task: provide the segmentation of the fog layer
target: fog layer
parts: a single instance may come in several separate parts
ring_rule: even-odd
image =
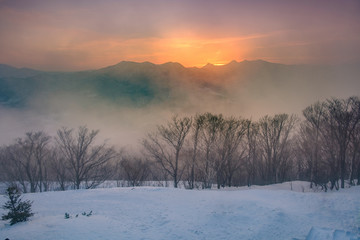
[[[202,68],[186,68],[176,62],[157,65],[149,63],[122,62],[116,65],[97,70],[70,73],[56,72],[44,72],[28,69],[20,69],[0,64],[0,144],[8,144],[16,137],[20,137],[27,131],[43,130],[53,135],[60,126],[77,127],[84,124],[91,128],[100,130],[100,137],[107,139],[114,145],[123,146],[136,146],[139,140],[148,132],[154,130],[157,124],[165,123],[173,114],[190,115],[200,112],[210,112],[256,119],[267,114],[284,113],[294,113],[300,115],[303,109],[314,102],[332,97],[343,98],[358,94],[360,89],[360,71],[359,64],[340,65],[336,66],[292,65],[275,64],[259,60],[255,61],[232,62],[223,66],[208,65]]]

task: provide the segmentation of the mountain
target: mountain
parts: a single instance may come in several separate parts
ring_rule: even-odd
[[[0,65],[0,102],[2,106],[15,108],[28,106],[34,98],[51,98],[55,96],[72,95],[90,100],[102,100],[113,104],[137,107],[145,107],[150,104],[175,103],[183,102],[189,104],[188,100],[200,95],[216,96],[231,101],[236,101],[237,96],[241,94],[255,101],[259,101],[263,98],[269,97],[279,97],[300,98],[305,95],[313,99],[339,95],[343,97],[346,93],[353,94],[360,89],[358,78],[360,74],[357,66],[342,66],[338,67],[326,66],[298,65],[287,65],[267,62],[262,60],[252,61],[245,61],[239,62],[233,61],[228,64],[219,66],[209,64],[201,68],[185,68],[181,64],[171,62],[158,65],[148,62],[139,63],[124,61],[112,66],[96,70],[77,72],[45,72],[22,68],[16,68],[6,65]],[[291,100],[283,98],[287,101]]]
[[[321,65],[287,65],[257,60],[239,62],[233,61],[225,65],[219,66],[209,64],[201,68],[187,68],[178,63],[155,64],[148,62],[139,63],[124,61],[115,65],[95,70],[75,72],[46,72],[23,68],[16,68],[6,65],[0,65],[0,119],[1,143],[5,139],[14,138],[27,131],[35,129],[55,129],[60,126],[70,126],[87,125],[97,129],[105,129],[106,134],[121,141],[132,139],[138,140],[147,131],[159,123],[168,120],[172,114],[184,114],[188,115],[207,111],[256,119],[267,114],[284,113],[295,113],[299,115],[304,108],[317,101],[332,97],[345,98],[360,93],[360,64],[348,64],[335,66]]]

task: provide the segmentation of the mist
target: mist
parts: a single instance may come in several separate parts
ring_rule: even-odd
[[[256,120],[265,115],[284,113],[301,115],[302,110],[311,104],[333,97],[342,98],[358,95],[360,87],[357,77],[360,74],[358,64],[332,66],[326,65],[288,65],[271,63],[259,60],[255,61],[232,62],[223,66],[208,65],[202,68],[186,68],[176,62],[159,65],[148,63],[123,62],[103,69],[82,72],[66,73],[56,73],[19,69],[3,66],[0,77],[3,88],[0,112],[0,144],[10,144],[16,137],[21,137],[28,131],[44,131],[53,136],[60,127],[76,128],[84,125],[92,129],[100,129],[99,140],[107,140],[115,146],[138,149],[140,141],[148,133],[156,130],[157,124],[165,124],[173,115],[192,116],[198,113],[210,112]]]

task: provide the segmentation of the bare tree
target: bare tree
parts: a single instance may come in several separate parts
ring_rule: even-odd
[[[190,178],[189,185],[190,189],[194,189],[195,179],[195,168],[197,164],[198,153],[199,151],[198,147],[200,135],[204,125],[206,119],[205,115],[196,115],[192,126],[193,133],[192,138],[193,144],[191,161],[190,168]]]
[[[328,112],[327,119],[327,123],[332,137],[335,141],[338,151],[336,155],[337,160],[340,168],[340,172],[341,188],[344,188],[344,183],[346,175],[346,170],[347,154],[349,147],[351,137],[356,129],[360,122],[360,100],[356,97],[350,97],[349,99],[343,100],[333,98],[333,99],[327,101],[327,108]]]
[[[258,124],[254,123],[249,120],[246,123],[246,140],[247,146],[245,159],[244,163],[247,175],[247,184],[248,186],[252,185],[255,181],[257,170],[257,168],[260,163],[258,163],[258,138],[259,128]]]
[[[49,189],[49,174],[48,176],[49,167],[48,160],[50,156],[50,152],[49,147],[51,137],[46,134],[43,132],[37,132],[35,133],[27,133],[27,136],[30,141],[30,143],[34,144],[34,156],[37,162],[38,167],[39,171],[38,173],[39,185],[39,191],[42,192],[43,190],[48,191]]]
[[[321,103],[317,103],[306,108],[303,113],[306,120],[302,123],[299,136],[301,153],[307,161],[307,167],[309,171],[310,181],[320,185],[326,189],[327,181],[331,183],[330,189],[339,188],[338,181],[341,180],[341,186],[343,189],[345,180],[347,177],[352,183],[354,178],[354,173],[356,170],[359,157],[359,146],[358,142],[359,137],[360,113],[360,100],[356,97],[352,97],[348,99],[339,99],[333,98]]]
[[[354,179],[357,178],[357,185],[360,185],[360,124],[359,124],[351,135],[350,156],[351,159],[350,164],[350,183],[354,185]],[[360,107],[359,110],[360,112]]]
[[[272,117],[266,116],[259,120],[259,140],[265,162],[267,176],[266,177],[266,183],[275,183],[279,182],[279,177],[281,165],[286,163],[288,159],[288,151],[290,136],[291,131],[293,130],[298,120],[296,116],[292,115],[290,116],[286,114],[279,114]]]
[[[47,173],[48,169],[47,160],[49,156],[48,145],[50,142],[50,137],[42,131],[37,132],[27,132],[25,138],[20,138],[16,139],[15,143],[5,148],[4,153],[8,160],[7,162],[8,166],[6,166],[8,173],[14,181],[18,181],[22,186],[24,192],[27,192],[27,183],[30,187],[30,192],[35,192],[38,188],[40,191],[47,190]]]
[[[140,158],[128,156],[127,156],[122,159],[120,164],[124,173],[125,173],[126,179],[130,184],[132,186],[139,186],[143,183],[142,182],[146,180],[150,173],[150,166],[148,161]]]
[[[59,184],[59,187],[61,191],[65,191],[67,189],[68,183],[70,180],[69,174],[68,172],[69,166],[67,166],[68,163],[65,158],[61,153],[60,149],[56,147],[54,147],[51,152],[50,164],[54,180]]]
[[[28,192],[26,173],[21,163],[21,159],[18,155],[18,147],[15,143],[11,145],[2,147],[1,156],[1,166],[4,173],[4,179],[11,184],[8,185],[15,185],[20,184],[24,193]]]
[[[201,139],[202,147],[204,154],[203,160],[202,162],[202,166],[200,166],[200,170],[202,171],[202,175],[204,188],[211,188],[213,181],[213,179],[216,175],[216,171],[213,170],[216,169],[216,148],[219,137],[220,132],[223,127],[224,119],[222,115],[217,115],[209,113],[204,113],[205,121],[203,126],[203,130],[201,133]]]
[[[180,155],[186,138],[191,128],[192,122],[191,118],[186,117],[182,118],[179,118],[175,115],[169,123],[166,126],[162,125],[158,126],[157,132],[153,134],[149,134],[146,139],[143,140],[143,145],[145,149],[152,159],[154,159],[173,179],[175,189],[178,187],[178,183],[180,180],[184,170],[184,166],[180,166]]]
[[[66,162],[71,180],[72,180],[75,188],[80,190],[81,183],[85,183],[85,188],[93,188],[109,178],[113,173],[111,163],[112,159],[116,158],[117,154],[113,148],[107,146],[106,141],[99,145],[95,145],[95,140],[99,131],[91,130],[83,126],[78,128],[78,132],[74,133],[73,129],[62,128],[58,130],[56,140],[61,154]]]
[[[217,184],[219,189],[221,185],[227,184],[230,188],[232,185],[232,179],[235,172],[240,168],[241,164],[241,160],[244,158],[245,148],[239,149],[240,143],[241,143],[246,132],[246,120],[240,120],[230,117],[225,119],[220,130],[219,138],[217,148],[217,152],[218,156],[215,162],[216,171],[217,175]]]
[[[305,117],[305,121],[300,126],[299,138],[298,138],[300,150],[306,161],[308,172],[311,184],[310,186],[311,188],[313,183],[322,185],[326,184],[326,179],[324,179],[320,173],[320,166],[322,162],[322,154],[320,154],[321,149],[323,141],[324,133],[324,119],[326,112],[326,107],[324,103],[318,102],[306,108],[303,112],[303,116]]]

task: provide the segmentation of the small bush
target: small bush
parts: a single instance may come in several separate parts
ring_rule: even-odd
[[[87,216],[88,217],[92,215],[92,211],[88,212],[90,213],[83,212],[82,214],[83,216]]]
[[[11,186],[7,188],[6,192],[6,196],[8,200],[4,205],[2,208],[10,211],[6,214],[2,215],[2,220],[10,220],[10,225],[13,225],[19,222],[23,222],[28,221],[29,218],[34,215],[31,210],[32,202],[28,200],[24,201],[22,201],[21,196],[19,189],[15,186]]]
[[[80,214],[83,216],[87,216],[88,217],[92,215],[92,211],[91,211],[88,213],[86,213],[85,211]],[[66,212],[65,215],[65,219],[67,219],[71,218],[71,215],[70,214]],[[77,214],[76,213],[75,218],[78,218],[79,214]]]

